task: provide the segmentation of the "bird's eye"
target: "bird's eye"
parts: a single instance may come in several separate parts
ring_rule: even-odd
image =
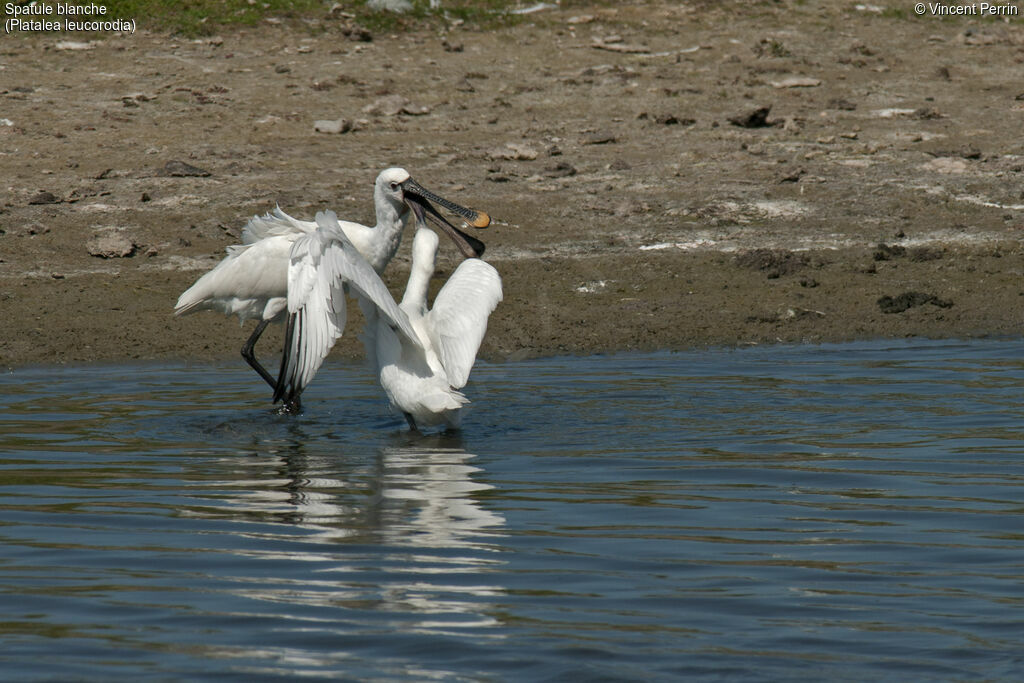
[[[399,187],[399,183],[395,182],[391,182],[390,186],[393,191],[397,191]]]

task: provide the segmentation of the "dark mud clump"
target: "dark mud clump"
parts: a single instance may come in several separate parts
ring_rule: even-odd
[[[737,266],[765,272],[768,278],[772,279],[791,274],[811,265],[810,257],[805,253],[792,251],[784,249],[758,248],[740,252],[734,258],[734,262]]]
[[[928,304],[934,305],[941,308],[948,308],[954,305],[952,301],[938,298],[937,296],[921,292],[909,291],[898,295],[894,297],[886,295],[879,298],[877,303],[882,313],[890,314],[901,313],[911,308]]]

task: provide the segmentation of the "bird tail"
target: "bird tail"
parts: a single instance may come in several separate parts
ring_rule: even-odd
[[[202,277],[195,283],[182,293],[176,303],[174,311],[175,316],[184,316],[205,309],[206,305],[205,284]]]

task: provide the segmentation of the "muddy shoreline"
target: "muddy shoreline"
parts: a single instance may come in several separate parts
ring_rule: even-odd
[[[1,65],[0,169],[6,181],[0,208],[0,366],[148,359],[234,359],[250,328],[212,312],[176,319],[170,314],[178,294],[220,258],[248,217],[279,205],[300,218],[330,207],[346,218],[372,223],[371,187],[380,168],[402,164],[424,185],[492,214],[497,222],[481,235],[505,283],[505,299],[493,316],[482,356],[494,360],[546,355],[794,342],[816,343],[881,337],[1019,335],[1024,323],[1024,139],[1024,92],[1016,76],[1024,59],[1024,29],[1020,22],[937,20],[856,11],[847,3],[762,7],[649,2],[612,8],[580,6],[542,13],[529,23],[488,33],[459,27],[356,41],[329,16],[294,25],[268,25],[196,40],[147,33],[99,36],[77,48],[57,47],[67,36],[36,34],[5,37]],[[408,237],[385,279],[398,291],[408,267]],[[347,334],[334,352],[339,359],[362,357],[356,334]],[[271,330],[261,345],[269,356],[280,346],[280,330]],[[451,270],[454,254],[445,253],[440,276]]]

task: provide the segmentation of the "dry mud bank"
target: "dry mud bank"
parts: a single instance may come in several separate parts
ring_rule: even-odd
[[[852,2],[782,4],[646,2],[545,11],[516,27],[486,32],[460,28],[362,40],[333,17],[233,31],[197,41],[156,34],[79,36],[32,34],[5,36],[0,53],[0,168],[6,188],[0,206],[0,361],[6,366],[135,358],[224,358],[236,355],[249,329],[211,312],[176,320],[169,313],[178,294],[221,257],[248,217],[279,205],[298,217],[329,207],[348,218],[372,223],[371,182],[380,168],[401,164],[426,186],[493,214],[497,224],[481,235],[505,282],[506,298],[494,315],[483,353],[488,358],[787,341],[833,341],[880,336],[1018,334],[1022,324],[1024,124],[1023,23],[857,10]],[[386,278],[397,289],[405,281],[407,243]],[[336,353],[350,357],[362,355],[353,334],[345,336]],[[267,333],[268,354],[281,337]]]

